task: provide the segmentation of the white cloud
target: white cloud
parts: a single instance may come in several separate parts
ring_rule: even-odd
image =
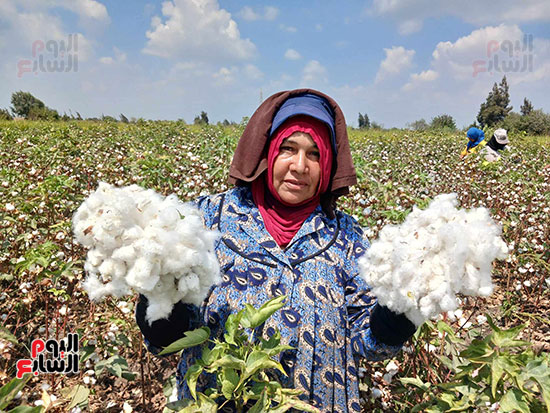
[[[228,68],[224,67],[221,67],[219,71],[213,74],[213,78],[216,79],[218,84],[233,84],[236,78],[238,69],[235,67]]]
[[[114,55],[116,56],[112,57],[110,56],[102,57],[98,60],[102,63],[105,64],[124,63],[126,60],[126,53],[124,53],[119,49],[117,47],[113,47]]]
[[[62,7],[66,8],[76,13],[82,17],[93,19],[100,21],[109,21],[110,19],[106,7],[101,3],[97,1],[93,0],[64,0],[60,1],[55,1],[52,3],[58,3]]]
[[[175,0],[162,3],[162,13],[165,20],[156,15],[151,21],[151,29],[146,32],[148,40],[143,52],[149,54],[166,58],[182,58],[188,60],[210,61],[217,60],[244,60],[252,58],[256,52],[256,46],[248,39],[242,39],[236,23],[231,17],[230,13],[220,8],[217,0]]]
[[[263,72],[257,67],[252,64],[248,64],[244,66],[243,71],[247,78],[254,80],[258,80],[263,78],[264,76]]]
[[[216,72],[211,75],[216,80],[216,84],[221,85],[230,85],[234,84],[238,80],[250,80],[254,81],[261,80],[264,75],[261,70],[254,65],[248,64],[242,67],[234,66],[228,67],[230,68],[224,67],[221,68]]]
[[[279,9],[275,7],[269,6],[264,7],[263,13],[256,11],[249,6],[244,6],[238,14],[243,20],[249,21],[266,20],[270,21],[274,20],[278,17],[279,13]]]
[[[284,24],[280,24],[279,26],[280,30],[290,33],[294,33],[297,32],[297,28],[293,26],[288,26]]]
[[[274,20],[278,17],[279,13],[279,9],[275,8],[277,7],[268,6],[264,8],[264,19],[269,21]]]
[[[102,23],[106,23],[110,22],[110,17],[104,4],[95,0],[28,0],[24,1],[6,0],[2,0],[0,6],[0,14],[5,17],[16,13],[27,14],[47,14],[52,8],[62,8],[70,11],[76,14],[80,18],[87,21],[92,21]]]
[[[319,61],[315,60],[310,60],[303,69],[301,85],[311,87],[317,84],[326,84],[328,81],[328,74],[326,69]]]
[[[49,8],[60,7],[73,8],[61,1],[44,1],[34,8],[31,8],[34,0],[29,0],[29,3],[20,3],[10,0],[1,0],[0,5],[0,36],[2,40],[0,47],[5,60],[10,56],[14,58],[12,65],[15,66],[21,60],[35,59],[38,53],[49,54],[56,47],[60,48],[72,45],[71,52],[78,57],[78,62],[86,62],[93,53],[93,46],[91,41],[81,33],[68,33],[64,28],[64,24],[60,17],[50,12]],[[69,39],[69,35],[78,41],[74,42]],[[81,15],[88,13],[83,10],[79,10]],[[34,46],[35,56],[33,56],[33,44]],[[47,51],[44,45],[49,45]],[[77,12],[75,6],[73,11]]]
[[[471,0],[453,1],[431,0],[374,0],[369,13],[380,16],[387,16],[396,21],[400,34],[409,34],[421,30],[424,19],[449,16],[456,17],[466,22],[480,26],[491,24],[495,22],[513,23],[550,21],[550,3],[546,0],[499,0],[496,4],[495,0]]]
[[[302,56],[296,50],[292,49],[287,49],[287,50],[284,55],[286,59],[291,60],[299,60]]]
[[[412,19],[410,20],[406,20],[400,23],[398,27],[398,30],[401,35],[406,35],[414,33],[420,31],[423,25],[423,24],[422,20],[416,19]]]
[[[459,125],[467,124],[473,120],[480,105],[485,99],[494,82],[500,82],[503,76],[507,76],[512,103],[517,111],[524,96],[535,102],[548,102],[544,90],[540,85],[550,80],[550,39],[530,38],[516,25],[502,25],[477,29],[453,42],[441,42],[435,47],[427,70],[411,75],[408,81],[401,89],[404,93],[414,93],[415,107],[426,111],[421,117],[435,116],[442,110],[455,116]],[[437,107],[430,107],[428,101],[437,102]]]
[[[440,77],[438,73],[432,70],[427,70],[417,74],[411,74],[410,78],[410,82],[404,85],[402,89],[405,91],[409,91],[414,89],[417,86],[424,83],[433,81]]]
[[[238,15],[243,19],[247,21],[254,21],[258,20],[262,17],[257,13],[249,6],[245,6],[241,10]]]
[[[387,78],[398,74],[412,66],[412,60],[415,54],[415,50],[408,50],[401,46],[398,47],[394,46],[390,49],[384,49],[386,57],[381,63],[375,79],[375,83],[378,83]]]

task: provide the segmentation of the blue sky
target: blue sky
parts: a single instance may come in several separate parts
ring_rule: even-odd
[[[201,0],[142,1],[61,0],[0,0],[0,48],[3,58],[0,64],[0,107],[9,107],[11,94],[18,90],[29,91],[59,112],[77,111],[86,117],[106,115],[154,119],[184,119],[189,122],[204,109],[213,123],[225,119],[238,121],[252,114],[261,100],[278,91],[310,86],[329,94],[341,104],[349,124],[356,125],[358,112],[367,113],[371,119],[387,127],[402,127],[421,118],[428,120],[442,113],[452,114],[460,128],[471,123],[493,84],[507,75],[514,110],[518,110],[525,96],[537,107],[550,112],[550,97],[547,86],[550,75],[550,3],[546,0],[500,0],[497,8],[493,0],[384,0],[329,2],[290,2]],[[77,70],[49,72],[33,65],[40,60],[67,64],[71,54],[54,56],[50,48],[32,52],[32,46],[67,43],[70,35],[78,35],[78,49],[72,51],[72,58],[78,60]],[[488,70],[498,60],[500,71]]]

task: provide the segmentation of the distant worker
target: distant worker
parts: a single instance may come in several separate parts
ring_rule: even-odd
[[[469,140],[466,148],[462,151],[460,155],[460,159],[462,159],[467,155],[475,152],[484,145],[482,143],[485,137],[483,130],[473,127],[471,127],[467,132],[467,136]]]
[[[483,155],[486,161],[493,162],[499,160],[500,156],[499,152],[503,150],[509,150],[509,147],[507,145],[509,142],[506,130],[502,128],[495,130],[492,138],[488,141],[485,147],[481,150],[480,155]]]

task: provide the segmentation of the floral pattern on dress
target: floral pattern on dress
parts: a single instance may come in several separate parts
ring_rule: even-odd
[[[280,248],[267,231],[248,187],[237,187],[224,193],[199,198],[196,202],[203,215],[205,225],[209,228],[219,229],[223,236],[215,247],[222,273],[222,282],[212,288],[200,310],[200,318],[218,337],[224,333],[222,329],[229,314],[239,312],[246,302],[258,307],[275,296],[287,295],[286,305],[265,322],[261,334],[267,339],[277,328],[281,334],[281,343],[290,345],[296,349],[283,352],[280,360],[289,376],[279,376],[284,386],[303,390],[301,398],[320,408],[324,412],[360,412],[357,357],[365,357],[371,361],[393,357],[401,347],[383,345],[372,336],[369,326],[369,315],[377,301],[359,274],[357,260],[370,245],[359,224],[350,216],[337,210],[335,219],[330,219],[319,206],[308,218],[286,248]],[[183,378],[186,370],[200,354],[199,348],[184,351],[177,373],[179,397],[191,397]],[[215,386],[214,376],[204,376],[199,381],[197,390]]]

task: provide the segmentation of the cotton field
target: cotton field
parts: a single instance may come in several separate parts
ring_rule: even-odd
[[[163,196],[173,194],[183,202],[228,189],[226,175],[242,127],[190,126],[180,122],[144,122],[140,124],[77,122],[0,122],[0,320],[0,387],[15,377],[17,360],[29,358],[32,339],[62,339],[70,333],[79,333],[80,365],[78,374],[39,374],[18,391],[9,407],[23,404],[58,411],[152,412],[161,410],[172,393],[175,357],[157,359],[146,352],[133,316],[134,299],[131,295],[93,303],[84,289],[86,249],[73,239],[72,222],[75,211],[103,182],[120,187],[134,185],[156,191]],[[491,165],[474,156],[461,161],[457,158],[466,140],[463,132],[368,131],[351,131],[350,140],[360,183],[338,205],[351,214],[364,226],[370,239],[375,240],[385,224],[402,224],[414,206],[425,209],[437,195],[455,193],[456,205],[463,209],[486,208],[489,216],[498,226],[507,251],[492,266],[492,295],[473,298],[458,295],[457,306],[438,318],[451,326],[454,335],[468,341],[489,333],[489,317],[502,329],[525,324],[521,338],[532,343],[536,351],[550,353],[550,138],[510,135],[510,151],[499,161]],[[383,363],[363,364],[360,369],[365,409],[396,410],[396,400],[406,397],[394,393],[400,376],[413,377],[435,371],[439,355],[449,357],[442,343],[446,333],[434,329],[407,345],[398,359]]]

